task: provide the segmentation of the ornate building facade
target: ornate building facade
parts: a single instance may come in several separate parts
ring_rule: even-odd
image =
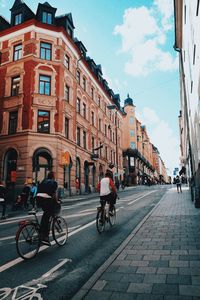
[[[107,168],[111,165],[116,176],[123,176],[121,137],[122,115],[119,96],[114,94],[103,77],[101,66],[96,64],[93,59],[87,56],[87,50],[81,41],[74,37],[74,26],[71,13],[56,17],[56,9],[46,2],[38,5],[37,12],[33,13],[27,5],[21,0],[16,0],[11,10],[11,19],[10,23],[0,16],[0,168],[1,179],[5,181],[8,188],[17,190],[21,188],[27,178],[35,182],[41,181],[46,175],[49,170],[55,171],[57,181],[65,194],[73,194],[75,190],[75,183],[78,178],[81,192],[88,192],[95,188],[98,180],[104,173]]]

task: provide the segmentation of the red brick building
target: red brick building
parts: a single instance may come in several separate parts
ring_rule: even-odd
[[[38,5],[37,12],[33,13],[27,5],[20,0],[16,0],[11,10],[11,19],[10,23],[0,16],[0,178],[6,182],[7,186],[19,190],[27,178],[36,182],[41,181],[49,170],[55,171],[59,185],[67,194],[75,192],[75,182],[78,177],[82,192],[91,190],[96,186],[97,182],[111,163],[115,166],[113,170],[116,176],[122,176],[123,170],[122,164],[121,131],[122,114],[119,95],[115,95],[103,77],[101,66],[96,64],[93,59],[87,56],[87,51],[83,43],[74,37],[74,26],[71,13],[56,17],[56,9],[46,2]],[[108,105],[114,105],[112,109],[108,109]]]

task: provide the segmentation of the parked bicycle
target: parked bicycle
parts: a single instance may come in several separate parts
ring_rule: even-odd
[[[116,210],[114,204],[111,212],[110,208],[110,204],[108,203],[107,202],[105,206],[97,207],[96,223],[96,227],[98,232],[101,233],[105,230],[106,224],[108,222],[111,227],[115,225],[116,221]]]
[[[18,254],[24,259],[29,259],[34,258],[37,254],[41,245],[40,230],[40,224],[37,215],[37,211],[30,211],[29,214],[34,216],[34,220],[23,220],[19,222],[19,228],[16,234],[16,246]],[[68,238],[68,228],[67,223],[64,218],[58,215],[55,215],[50,218],[49,224],[52,234],[54,240],[58,246],[64,246]]]

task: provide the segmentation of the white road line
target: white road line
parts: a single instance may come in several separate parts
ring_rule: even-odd
[[[65,263],[73,261],[70,259],[62,259],[61,262],[54,267],[44,274],[43,273],[42,278],[46,278],[48,277],[53,273],[63,266]]]
[[[153,191],[149,192],[142,196],[138,198],[137,198],[134,200],[128,203],[128,205],[130,205],[139,200],[143,198],[152,193],[153,193],[157,191]]]

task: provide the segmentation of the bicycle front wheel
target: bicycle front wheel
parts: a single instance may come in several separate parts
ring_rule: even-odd
[[[103,214],[101,209],[100,208],[97,212],[96,221],[96,227],[98,232],[101,233],[104,231],[105,227],[105,211],[104,209],[104,214]]]
[[[112,210],[110,214],[109,212],[109,222],[110,226],[114,226],[116,222],[116,210],[114,206]]]
[[[35,224],[31,223],[26,223],[20,227],[16,235],[16,246],[18,254],[24,259],[30,259],[34,257],[35,257],[39,250],[40,244],[40,235],[38,229]]]
[[[52,225],[52,232],[53,238],[55,241],[57,245],[62,246],[65,244],[68,238],[68,227],[66,221],[60,216],[56,216],[58,217],[54,217]]]

